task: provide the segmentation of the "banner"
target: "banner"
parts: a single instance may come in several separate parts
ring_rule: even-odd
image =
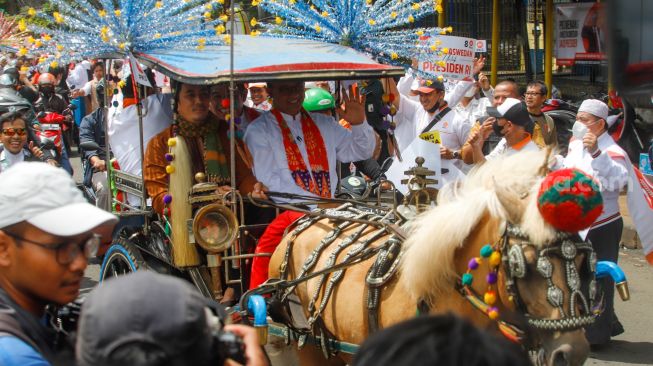
[[[137,60],[133,54],[129,53],[129,59],[132,75],[133,73],[134,78],[137,83],[148,87],[152,87],[146,75]]]
[[[471,80],[472,76],[473,64],[476,48],[476,40],[471,38],[440,35],[420,37],[422,44],[427,46],[437,44],[437,47],[447,51],[440,56],[432,57],[427,58],[423,57],[419,59],[418,69],[427,73],[439,75],[448,80]]]
[[[555,28],[555,55],[557,65],[566,66],[571,66],[576,63],[593,64],[598,64],[607,59],[606,54],[607,41],[606,36],[606,28],[603,4],[599,3],[573,3],[556,5]]]

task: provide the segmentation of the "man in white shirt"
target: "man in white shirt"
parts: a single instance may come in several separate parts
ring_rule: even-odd
[[[277,81],[268,83],[268,89],[273,99],[273,107],[271,111],[263,114],[248,126],[244,138],[253,160],[253,172],[259,182],[254,188],[254,193],[259,193],[260,189],[309,196],[331,198],[337,187],[337,161],[348,162],[371,159],[375,145],[375,135],[371,126],[366,122],[365,107],[365,98],[351,87],[348,95],[343,95],[344,107],[338,107],[339,117],[349,122],[352,127],[350,131],[341,126],[334,118],[323,114],[306,112],[302,107],[305,95],[304,82],[292,81]],[[293,211],[286,211],[281,214],[269,225],[257,244],[256,253],[273,253],[281,240],[287,227],[303,215]],[[268,274],[269,257],[257,257],[253,259],[250,288],[254,288],[267,280]],[[261,188],[260,183],[266,186]]]
[[[438,131],[441,139],[440,158],[443,159],[442,166],[448,169],[447,173],[442,175],[443,184],[454,181],[460,177],[459,169],[463,169],[463,164],[460,160],[459,152],[466,140],[471,126],[464,118],[458,116],[449,106],[449,100],[457,104],[467,90],[473,86],[473,82],[460,81],[455,88],[454,97],[447,100],[444,84],[440,81],[424,79],[419,81],[415,89],[411,90],[412,94],[419,96],[419,103],[398,92],[393,81],[389,80],[390,93],[400,96],[392,102],[398,113],[393,117],[396,124],[394,133],[400,153],[405,150],[423,133],[429,131]],[[402,162],[395,160],[395,164],[402,164],[401,170],[407,170],[415,163],[404,158]]]
[[[492,125],[492,130],[481,128],[471,134],[469,139],[473,150],[473,158],[475,164],[482,163],[486,160],[492,159],[502,156],[509,156],[522,151],[536,151],[540,148],[532,141],[530,133],[526,131],[533,123],[528,112],[526,104],[518,99],[512,98],[507,98],[499,107],[487,107],[488,114],[496,119]],[[485,157],[482,151],[483,144],[493,129],[496,134],[503,137],[495,148]]]
[[[273,109],[268,113],[263,114],[248,126],[244,139],[253,159],[253,169],[256,179],[272,191],[316,196],[331,197],[337,186],[337,161],[346,162],[365,160],[371,158],[375,144],[373,128],[365,121],[364,98],[353,92],[351,98],[345,96],[345,108],[339,110],[339,117],[348,121],[352,126],[351,132],[339,125],[334,118],[318,113],[309,113],[302,109],[304,97],[304,82],[270,82],[269,88],[273,101]]]
[[[589,99],[583,102],[579,108],[576,121],[573,127],[573,137],[569,145],[568,153],[561,164],[566,168],[577,168],[592,176],[599,182],[603,201],[603,211],[590,228],[587,238],[592,244],[598,260],[617,262],[619,251],[619,244],[622,234],[623,224],[618,201],[621,190],[628,184],[629,174],[628,166],[630,162],[626,153],[622,148],[618,146],[607,131],[608,106],[599,100]],[[617,319],[613,308],[614,292],[613,280],[607,279],[600,280],[604,293],[604,310],[594,323],[586,329],[586,337],[591,345],[599,345],[608,343],[611,337],[623,332],[623,328]]]
[[[97,92],[98,84],[102,83],[104,87],[104,65],[102,62],[98,62],[93,65],[93,80],[90,80],[79,89],[72,91],[72,97],[74,98],[90,96],[90,108],[87,108],[87,114],[89,114],[96,110],[101,104],[100,98],[100,94]]]
[[[458,104],[453,108],[458,117],[468,122],[470,126],[487,114],[486,109],[492,105],[491,101],[486,97],[476,98],[480,88],[477,83],[467,91]]]

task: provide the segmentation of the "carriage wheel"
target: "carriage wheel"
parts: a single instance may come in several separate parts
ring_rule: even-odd
[[[109,278],[125,275],[147,267],[139,249],[133,244],[123,239],[120,239],[111,246],[106,253],[100,270],[99,281],[101,282]]]

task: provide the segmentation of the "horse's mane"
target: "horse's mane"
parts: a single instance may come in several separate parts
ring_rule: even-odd
[[[416,299],[431,298],[452,285],[456,278],[454,267],[454,252],[465,244],[466,239],[486,213],[500,221],[499,233],[507,221],[519,224],[534,245],[542,246],[554,239],[555,235],[554,229],[544,222],[537,207],[537,192],[542,178],[540,170],[546,158],[546,152],[523,152],[509,157],[491,160],[473,169],[463,181],[444,187],[439,193],[437,206],[420,215],[410,224],[408,237],[404,244],[404,253],[401,270],[403,283]]]

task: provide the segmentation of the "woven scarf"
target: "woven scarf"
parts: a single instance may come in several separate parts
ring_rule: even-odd
[[[189,146],[193,162],[203,162],[203,166],[194,166],[197,171],[204,171],[208,182],[220,184],[230,184],[230,174],[226,157],[219,136],[219,126],[215,121],[207,120],[200,124],[192,123],[177,117],[178,134],[184,138]],[[198,137],[202,138],[203,142],[203,158],[198,147],[197,145]]]
[[[295,138],[287,124],[278,110],[272,108],[271,113],[275,116],[282,133],[284,146],[289,167],[294,181],[301,188],[318,196],[327,198],[331,198],[329,165],[328,161],[327,152],[324,141],[318,128],[307,112],[302,110],[301,123],[303,133],[310,166],[310,172],[308,169],[297,144]]]

